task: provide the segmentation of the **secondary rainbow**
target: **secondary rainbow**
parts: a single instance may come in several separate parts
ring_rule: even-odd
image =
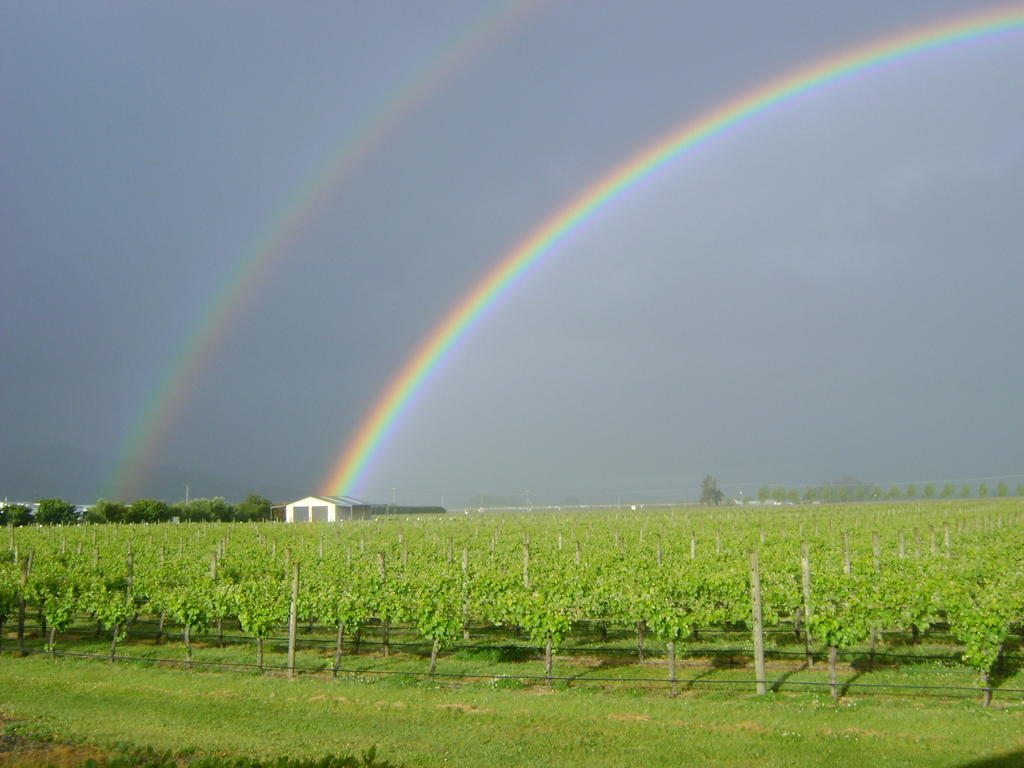
[[[406,119],[444,85],[466,69],[467,65],[502,39],[540,5],[541,0],[506,0],[491,4],[442,45],[411,77],[395,89],[350,132],[346,134],[312,176],[302,182],[238,257],[193,322],[187,335],[164,367],[160,379],[138,411],[132,428],[128,431],[110,477],[104,487],[112,498],[131,499],[143,485],[144,475],[204,370],[208,367],[218,349],[266,283],[272,271],[288,253],[342,185]]]
[[[687,122],[616,167],[562,207],[501,258],[497,265],[450,311],[399,371],[332,464],[323,484],[325,493],[350,494],[358,492],[363,475],[417,392],[484,313],[534,265],[568,235],[652,173],[751,118],[822,87],[878,67],[941,48],[1024,30],[1024,5],[1017,4],[927,25],[877,40],[818,61],[734,98]]]

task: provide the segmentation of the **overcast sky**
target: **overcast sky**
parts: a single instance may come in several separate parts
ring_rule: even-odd
[[[379,138],[240,304],[213,356],[188,385],[166,433],[142,455],[136,494],[166,498],[263,492],[278,501],[316,490],[379,393],[441,317],[507,250],[561,205],[627,157],[691,117],[783,73],[854,45],[982,7],[980,2],[870,0],[855,3],[649,0],[491,4],[481,2],[5,2],[0,5],[0,365],[0,500],[58,495],[84,503],[108,493],[132,434],[200,318],[232,283],[232,273],[353,135],[376,124]],[[702,475],[712,473],[729,494],[767,483],[803,486],[850,474],[874,484],[988,477],[1023,473],[1024,311],[1024,87],[1024,32],[918,57],[819,91],[725,135],[629,193],[558,247],[473,330],[403,417],[356,492],[372,500],[459,504],[478,492],[534,500],[695,497]],[[378,116],[481,26],[486,37],[389,125]]]

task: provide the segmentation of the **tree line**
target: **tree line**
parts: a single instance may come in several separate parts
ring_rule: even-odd
[[[863,484],[827,484],[819,487],[809,486],[802,489],[763,485],[758,488],[756,499],[762,503],[772,502],[785,503],[843,502],[854,501],[944,498],[943,499],[978,497],[1010,497],[1010,488],[1006,482],[999,482],[994,489],[984,482],[977,487],[976,491],[966,483],[958,485],[947,481],[940,489],[930,483],[921,486],[913,483],[905,485],[892,485],[885,489],[877,485]],[[1024,484],[1017,484],[1013,495],[1024,496]]]
[[[271,502],[266,498],[257,494],[249,494],[242,503],[235,504],[221,497],[192,499],[171,504],[157,499],[143,498],[128,504],[101,499],[81,512],[74,503],[57,498],[41,499],[34,509],[22,504],[5,504],[0,507],[0,526],[10,525],[16,527],[31,525],[74,525],[81,522],[97,524],[112,523],[149,523],[166,522],[175,519],[182,522],[229,522],[268,521],[272,519]]]

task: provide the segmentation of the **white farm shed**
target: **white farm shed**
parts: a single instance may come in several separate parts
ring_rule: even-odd
[[[285,522],[291,523],[314,522],[338,522],[357,519],[370,519],[372,512],[372,507],[366,502],[346,496],[309,496],[302,499],[289,503],[285,507]]]

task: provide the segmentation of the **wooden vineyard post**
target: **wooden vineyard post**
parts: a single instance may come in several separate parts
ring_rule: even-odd
[[[297,615],[297,607],[299,586],[300,570],[299,564],[297,561],[293,567],[293,573],[289,614],[288,659],[288,677],[293,679],[295,675],[296,647]]]
[[[898,559],[904,559],[906,556],[905,535],[902,529],[898,533]]]
[[[523,583],[526,590],[530,590],[530,548],[529,537],[527,534],[524,538],[523,547]]]
[[[758,695],[764,695],[767,691],[765,679],[765,667],[763,641],[763,627],[760,578],[758,557],[757,550],[752,550],[750,555],[752,612],[753,624],[753,636],[756,683],[756,691]]]
[[[801,545],[801,560],[804,626],[805,656],[808,669],[813,668],[813,659],[812,646],[813,640],[809,627],[809,622],[811,615],[811,579],[808,544],[805,540]]]
[[[470,635],[468,622],[469,610],[469,551],[468,547],[464,546],[462,556],[462,570],[463,584],[462,607],[463,639],[469,641]]]
[[[676,645],[675,641],[669,641],[667,644],[668,655],[669,677],[671,685],[670,696],[676,696],[678,692],[678,682],[676,668]]]
[[[849,540],[849,532],[844,530],[843,534],[842,543],[843,569],[845,575],[851,575],[852,571],[851,558]]]
[[[575,561],[577,565],[581,564],[582,558],[582,553],[580,541],[577,539],[575,542]]]
[[[27,586],[31,570],[33,553],[30,549],[28,555],[21,560],[21,574],[18,610],[18,621],[17,634],[19,651],[23,654],[25,653],[25,628],[26,600]]]
[[[381,616],[382,628],[382,652],[385,657],[390,656],[390,628],[389,619],[385,616]],[[386,557],[384,552],[378,552],[378,559],[379,571],[382,587],[382,592],[386,594],[387,574]]]
[[[833,698],[837,703],[840,699],[837,677],[837,666],[838,648],[835,646],[829,646],[829,681]]]

